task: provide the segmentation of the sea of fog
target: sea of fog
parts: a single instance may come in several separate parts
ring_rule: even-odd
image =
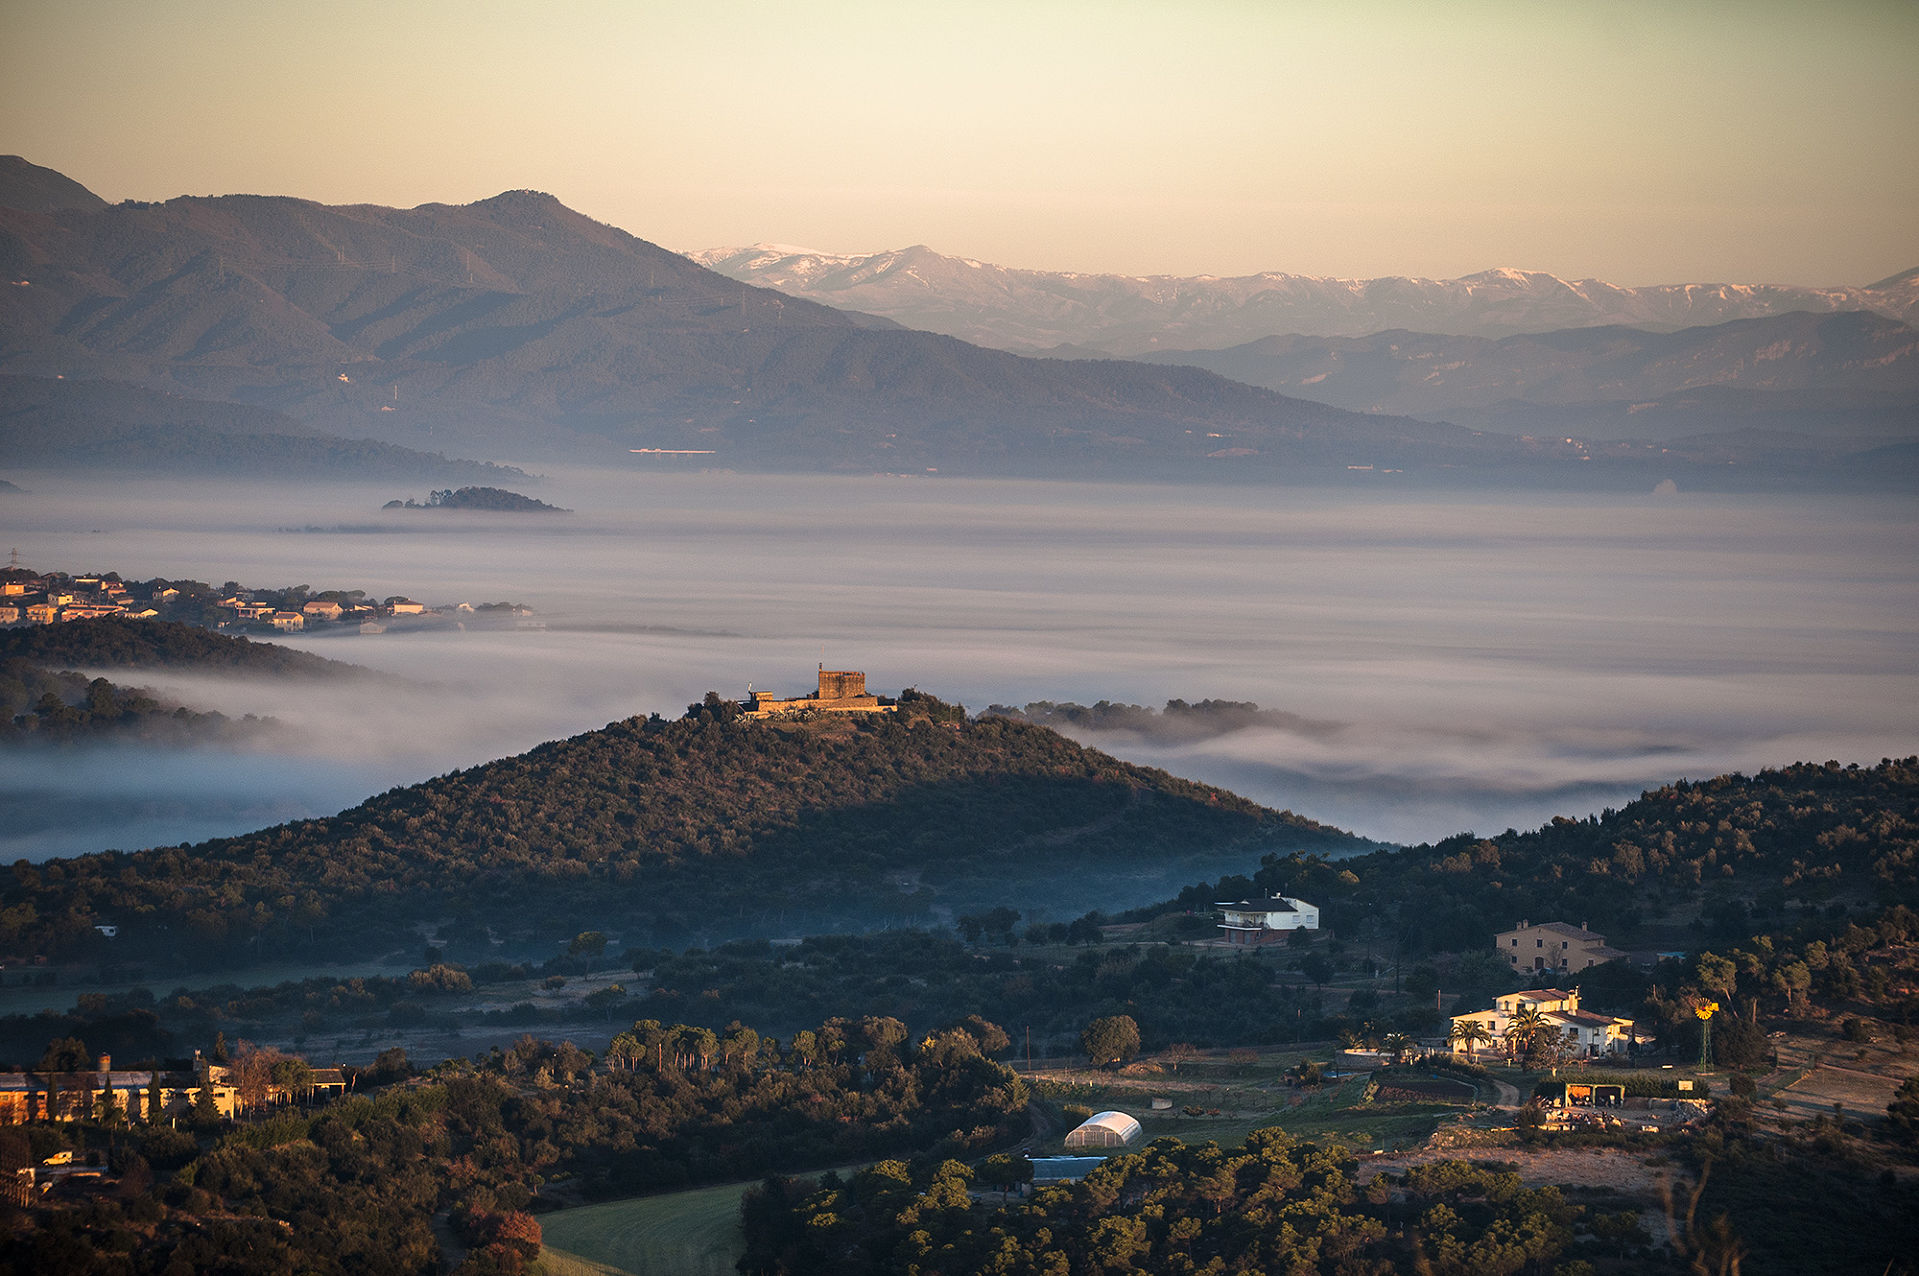
[[[1919,751],[1919,523],[1908,500],[1800,496],[1380,494],[1288,488],[1147,486],[885,477],[764,477],[719,473],[557,472],[531,491],[575,513],[541,516],[379,511],[397,488],[15,477],[28,491],[0,494],[0,543],[30,567],[405,594],[432,604],[509,601],[533,606],[546,628],[294,637],[292,644],[409,679],[409,687],[290,686],[161,675],[116,676],[222,712],[272,714],[285,729],[247,752],[114,749],[0,755],[0,858],[176,843],[341,809],[379,791],[644,712],[674,715],[706,691],[810,690],[815,666],[864,669],[877,691],[916,686],[972,708],[1037,701],[1248,700],[1307,720],[1174,743],[1121,734],[1086,738],[1113,752],[1381,839],[1412,842],[1590,813],[1670,780],[1814,759],[1866,762]]]

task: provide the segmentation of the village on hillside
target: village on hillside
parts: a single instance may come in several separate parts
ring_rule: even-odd
[[[233,580],[216,587],[196,580],[127,581],[114,571],[73,575],[62,571],[43,573],[21,566],[16,550],[8,567],[0,568],[0,627],[44,625],[105,617],[179,622],[238,635],[310,632],[378,634],[393,626],[451,624],[478,619],[518,625],[532,624],[530,607],[502,602],[431,607],[402,595],[374,599],[361,590],[315,590],[307,584],[278,588],[248,588]]]

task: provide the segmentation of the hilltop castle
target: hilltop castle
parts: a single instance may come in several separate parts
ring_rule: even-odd
[[[863,671],[827,671],[822,665],[818,672],[817,691],[802,696],[785,698],[750,689],[744,707],[748,718],[765,718],[809,712],[857,713],[890,713],[897,707],[892,700],[867,693]]]

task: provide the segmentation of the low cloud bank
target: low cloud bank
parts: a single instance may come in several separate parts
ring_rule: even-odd
[[[108,499],[86,485],[36,478],[0,506],[0,539],[34,567],[404,594],[434,604],[507,600],[532,606],[543,628],[289,637],[293,645],[395,676],[404,686],[243,682],[151,672],[123,676],[197,708],[274,717],[284,728],[249,752],[85,751],[0,767],[0,809],[30,812],[0,832],[13,857],[164,844],[338,810],[373,793],[643,713],[674,715],[705,692],[808,691],[816,664],[865,670],[878,691],[915,686],[969,706],[1022,705],[1084,742],[1384,840],[1419,841],[1588,813],[1675,778],[1830,758],[1866,763],[1919,750],[1919,530],[1903,503],[1841,498],[1371,497],[1297,491],[935,480],[581,472],[556,474],[540,495],[578,511],[552,528],[503,515],[396,533],[276,531],[366,522],[389,490],[121,484]]]

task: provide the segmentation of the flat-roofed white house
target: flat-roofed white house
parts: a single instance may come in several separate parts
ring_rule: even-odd
[[[1141,1126],[1135,1118],[1122,1112],[1110,1110],[1095,1114],[1065,1136],[1066,1147],[1116,1147],[1127,1145],[1141,1134]]]
[[[1215,902],[1224,919],[1219,923],[1225,943],[1236,945],[1257,945],[1284,941],[1287,933],[1296,930],[1318,930],[1320,922],[1320,909],[1302,900],[1281,895],[1258,901]]]

